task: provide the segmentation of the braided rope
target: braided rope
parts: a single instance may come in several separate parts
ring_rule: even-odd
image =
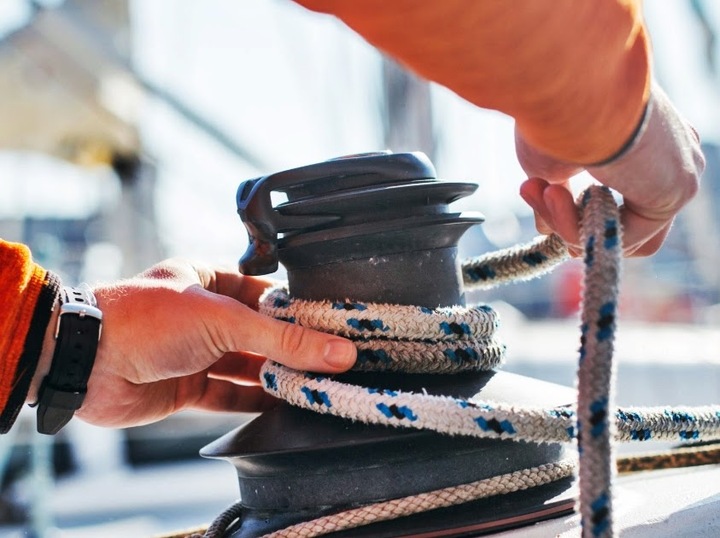
[[[582,219],[580,234],[585,253],[584,258],[585,267],[581,321],[581,341],[578,372],[577,431],[580,467],[579,480],[579,509],[583,526],[583,535],[604,538],[613,536],[611,490],[615,471],[612,438],[615,432],[615,422],[610,420],[610,410],[614,408],[614,384],[613,349],[620,264],[622,256],[621,227],[618,209],[609,190],[600,188],[585,191],[580,204]]]
[[[559,236],[553,234],[549,236],[539,236],[527,244],[511,247],[465,260],[461,267],[465,290],[488,289],[507,283],[528,280],[550,272],[553,268],[569,258],[567,246]]]
[[[222,538],[230,526],[237,520],[241,518],[244,510],[243,504],[239,501],[234,503],[220,514],[205,531],[203,534],[195,533],[189,535],[185,538]]]
[[[713,444],[686,447],[654,453],[646,453],[619,457],[616,462],[618,474],[626,474],[644,471],[708,465],[720,464],[720,443],[711,443]]]
[[[613,402],[614,371],[612,361],[621,249],[621,231],[618,209],[608,188],[591,186],[581,198],[581,236],[585,249],[585,273],[578,382],[578,407],[541,408],[347,385],[325,376],[296,371],[268,360],[260,373],[264,389],[294,405],[363,422],[433,430],[444,433],[539,442],[578,441],[581,490],[579,504],[584,537],[612,537],[612,484],[615,470],[612,441],[687,440],[720,438],[720,406],[669,408],[615,408]],[[504,360],[504,346],[496,340],[497,316],[488,306],[440,308],[433,310],[417,307],[352,302],[304,301],[290,298],[286,290],[277,288],[261,298],[261,313],[353,339],[359,349],[357,369],[438,372],[492,369]],[[465,288],[486,288],[512,281],[528,279],[545,273],[569,256],[561,238],[553,235],[523,245],[470,260],[461,265]],[[423,504],[417,500],[439,495],[435,491],[330,515],[307,524],[311,534],[297,534],[303,523],[270,536],[314,536],[379,521],[378,517],[391,518],[396,503]]]
[[[268,360],[261,369],[261,380],[267,392],[294,405],[320,413],[373,424],[431,430],[446,434],[544,443],[568,442],[577,437],[576,425],[579,419],[576,411],[568,407],[544,408],[399,391],[341,383],[331,377],[305,372],[300,372]],[[720,406],[688,407],[618,408],[614,416],[615,439],[619,441],[681,441],[720,438]]]
[[[440,508],[444,508],[496,495],[505,494],[528,489],[550,483],[572,475],[575,467],[574,460],[564,460],[559,462],[521,470],[465,484],[359,507],[294,525],[266,535],[262,538],[310,538],[373,523],[390,520]]]
[[[260,300],[260,312],[269,316],[343,336],[355,341],[358,349],[358,361],[355,369],[366,371],[399,371],[417,373],[451,373],[469,370],[489,370],[501,364],[505,355],[505,346],[497,341],[498,316],[494,310],[485,305],[468,308],[458,306],[445,308],[430,309],[424,307],[353,302],[305,301],[290,297],[286,288],[278,287],[268,291]]]
[[[268,392],[294,405],[322,413],[373,424],[433,430],[445,434],[542,442],[569,441],[573,439],[574,425],[574,413],[564,408],[549,410],[540,407],[532,408],[485,401],[476,403],[471,400],[367,387],[337,382],[328,377],[296,371],[268,360],[261,370],[262,383]]]
[[[457,306],[432,309],[423,307],[377,303],[310,301],[290,298],[285,288],[273,288],[260,299],[260,312],[270,316],[293,320],[297,324],[313,327],[347,337],[365,339],[369,337],[415,340],[436,340],[440,341],[492,336],[498,326],[498,315],[491,307],[484,305],[469,308]]]
[[[630,474],[640,472],[656,470],[673,469],[695,466],[720,464],[720,444],[714,443],[709,445],[702,445],[677,448],[660,452],[623,456],[616,459],[617,473],[622,474]],[[232,505],[217,518],[211,527],[199,528],[193,531],[177,532],[170,534],[163,534],[161,538],[221,538],[224,534],[224,530],[218,530],[216,525],[221,519],[228,526],[240,517],[240,512],[244,509],[239,501]],[[567,461],[571,464],[567,476],[571,476],[574,468],[574,462]],[[537,468],[539,473],[543,473],[545,465]],[[467,488],[469,484],[454,487],[459,488]],[[495,495],[500,492],[493,492],[483,497]],[[276,532],[286,532],[290,529],[284,529]],[[502,477],[495,477],[502,481]],[[558,464],[547,464],[554,466]],[[448,490],[453,488],[444,488]]]

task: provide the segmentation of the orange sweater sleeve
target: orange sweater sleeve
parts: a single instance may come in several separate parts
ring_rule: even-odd
[[[58,290],[57,278],[32,261],[29,249],[23,245],[0,240],[0,326],[0,433],[6,433],[14,422],[27,394],[30,382],[35,372],[40,354],[43,340]]]
[[[633,136],[642,118],[649,94],[650,76],[650,45],[641,17],[640,0],[364,0],[359,2],[336,0],[296,0],[311,9],[336,15],[368,41],[425,78],[440,83],[476,105],[501,111],[514,117],[518,129],[533,146],[558,159],[584,164],[601,162],[615,155]]]

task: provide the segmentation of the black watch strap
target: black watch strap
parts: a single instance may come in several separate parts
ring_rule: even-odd
[[[37,404],[37,431],[44,434],[55,434],[70,421],[76,410],[81,407],[87,390],[87,383],[94,364],[102,326],[102,315],[88,286],[78,288],[64,287],[61,291],[61,304],[55,336],[56,343],[50,370],[40,386]]]

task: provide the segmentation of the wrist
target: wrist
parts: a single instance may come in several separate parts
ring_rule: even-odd
[[[28,391],[26,402],[32,405],[37,404],[39,389],[42,381],[48,373],[50,369],[55,348],[55,336],[58,320],[60,307],[59,306],[59,296],[53,304],[51,315],[45,332],[37,367]]]

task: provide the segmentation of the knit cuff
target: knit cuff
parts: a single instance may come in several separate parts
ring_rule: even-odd
[[[38,296],[33,316],[24,344],[23,351],[18,363],[13,382],[13,388],[4,408],[0,414],[0,433],[7,433],[15,422],[22,406],[26,399],[30,385],[37,368],[47,327],[52,314],[52,310],[58,295],[60,286],[60,278],[47,270],[43,284]]]
[[[705,165],[705,161],[697,132],[692,127],[680,114],[660,87],[653,83],[644,121],[631,144],[611,161],[599,166],[586,166],[586,170],[601,183],[622,193],[626,204],[631,203],[637,208],[642,207],[646,218],[670,219],[694,196]]]
[[[585,165],[587,167],[598,167],[606,165],[618,160],[631,150],[638,142],[644,132],[647,128],[649,117],[648,109],[652,106],[650,100],[646,104],[639,122],[631,135],[622,147],[610,157],[599,162]],[[652,94],[650,98],[652,100]]]

